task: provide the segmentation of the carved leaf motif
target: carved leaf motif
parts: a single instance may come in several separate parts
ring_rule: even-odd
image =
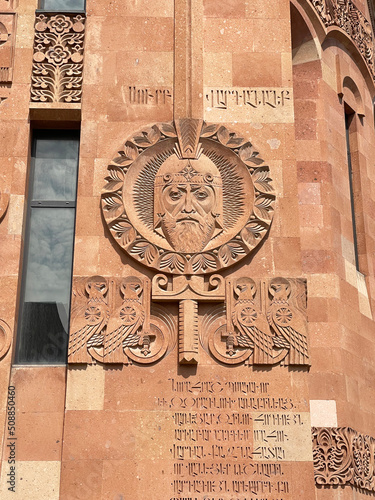
[[[110,165],[108,168],[109,175],[105,179],[107,182],[105,189],[109,191],[116,191],[122,187],[124,179],[124,175],[122,171],[118,168],[114,167]]]
[[[374,472],[372,460],[375,458],[371,456],[371,446],[370,437],[359,434],[353,439],[353,451],[354,473],[354,484],[360,488],[371,490],[371,484]]]
[[[241,147],[239,151],[239,155],[241,159],[245,164],[249,166],[260,165],[264,161],[262,158],[258,157],[259,153],[260,152],[255,151],[251,143],[249,142],[248,142]]]
[[[242,239],[246,242],[251,246],[255,246],[258,241],[261,237],[263,233],[267,230],[267,226],[258,220],[254,220],[254,221],[247,224],[241,233]]]
[[[202,269],[203,270],[211,269],[215,270],[217,267],[217,262],[214,256],[208,253],[202,253],[204,254],[199,254],[192,259],[192,263],[191,264],[194,272],[197,272]]]
[[[260,218],[269,220],[271,217],[270,213],[272,209],[273,199],[273,198],[265,196],[260,196],[256,199],[254,207],[254,213]]]
[[[56,15],[48,13],[36,17],[34,46],[31,99],[37,102],[64,102],[68,103],[81,101],[82,85],[84,29],[85,16],[75,16],[68,14],[60,14]]]
[[[186,261],[185,260],[182,256],[176,253],[167,253],[161,257],[159,267],[162,270],[168,270],[173,271],[176,269],[182,273],[185,269],[185,265]]]
[[[232,241],[220,248],[219,255],[220,257],[226,266],[230,261],[231,260],[235,260],[241,255],[246,254],[245,250],[241,244],[233,241]]]
[[[168,137],[176,137],[177,135],[176,130],[173,124],[169,123],[163,123],[161,126],[161,132]]]
[[[348,428],[312,428],[313,440],[313,456],[315,480],[317,484],[329,485],[345,484],[351,480],[353,476],[352,460],[351,453],[351,437],[352,430]]]
[[[123,150],[118,151],[119,156],[113,159],[113,161],[117,164],[125,166],[131,164],[137,157],[139,153],[138,152],[137,148],[129,142],[127,142]]]
[[[273,192],[273,188],[271,184],[272,180],[269,176],[269,171],[268,167],[263,167],[265,168],[260,168],[254,171],[253,175],[252,176],[256,189],[265,193]]]
[[[123,202],[122,204],[122,199],[120,196],[113,194],[115,195],[107,196],[103,196],[103,211],[108,213],[109,218],[115,218],[121,215],[124,211]]]
[[[132,242],[136,238],[136,233],[133,227],[128,221],[124,220],[120,220],[111,226],[111,230],[114,235],[116,239],[120,240],[120,245],[126,246]]]
[[[232,132],[230,132],[223,126],[218,130],[217,134],[219,141],[224,145],[230,148],[234,149],[240,147],[245,141],[246,140],[241,137],[239,137],[236,133]]]
[[[219,127],[220,126],[216,124],[212,124],[208,125],[205,123],[204,122],[201,132],[201,137],[212,137],[217,131]]]
[[[157,255],[157,251],[155,247],[148,242],[144,240],[139,240],[130,248],[130,253],[138,256],[140,260],[145,260],[147,265],[151,265]]]
[[[160,132],[158,128],[159,127],[154,126],[153,127],[145,130],[141,132],[142,135],[134,137],[134,143],[142,147],[149,147],[153,145],[159,140],[160,136]]]

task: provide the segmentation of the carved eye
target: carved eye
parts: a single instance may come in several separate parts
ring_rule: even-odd
[[[205,191],[199,190],[201,191],[197,191],[196,190],[195,195],[198,200],[202,200],[206,199],[208,195],[206,191]]]
[[[180,199],[182,195],[180,191],[171,191],[169,194],[169,198],[170,196],[171,200],[176,201]]]

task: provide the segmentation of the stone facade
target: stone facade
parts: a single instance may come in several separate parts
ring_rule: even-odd
[[[375,418],[375,148],[374,114],[375,84],[373,0],[195,0],[113,1],[87,0],[85,11],[43,11],[34,0],[0,0],[0,400],[1,452],[0,499],[181,500],[344,500],[368,498],[374,496]],[[24,280],[33,131],[39,129],[79,129],[80,143],[69,339],[65,364],[15,364]]]

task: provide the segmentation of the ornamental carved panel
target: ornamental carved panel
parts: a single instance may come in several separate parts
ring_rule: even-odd
[[[70,333],[69,362],[89,362],[96,361],[123,363],[161,359],[174,345],[178,345],[178,358],[180,364],[197,364],[203,351],[218,362],[230,365],[274,365],[279,363],[287,365],[309,365],[306,308],[307,295],[306,280],[279,277],[261,280],[245,276],[237,278],[224,277],[219,273],[249,256],[268,234],[272,221],[275,199],[270,169],[251,142],[223,126],[187,118],[146,127],[127,139],[108,166],[108,174],[102,194],[102,212],[111,236],[120,250],[155,273],[151,281],[144,277],[137,298],[121,285],[116,286],[123,300],[115,307],[110,305],[109,281],[106,277],[100,287],[87,284],[78,293],[78,281],[73,295],[74,317]],[[176,329],[170,327],[164,340],[154,334],[155,345],[148,343],[153,307],[163,308],[167,311],[173,303],[178,311]],[[129,299],[136,310],[132,325],[119,332],[124,312],[119,313]],[[161,343],[159,357],[149,354]],[[129,355],[129,349],[135,349],[139,356]],[[97,311],[92,319],[89,309]],[[127,346],[134,336],[135,345]]]
[[[56,14],[45,13],[36,15],[35,30],[33,64],[32,72],[31,101],[36,102],[54,102],[77,103],[81,101],[82,89],[83,58],[85,27],[85,16],[81,14]]]
[[[341,28],[354,43],[357,47],[364,59],[374,79],[375,79],[374,53],[375,43],[371,23],[367,20],[363,14],[356,6],[352,0],[309,0],[315,9],[326,28],[335,26]]]
[[[16,19],[16,14],[13,12],[2,12],[0,15],[0,84],[8,84],[12,82],[13,78],[13,65],[15,41]]]
[[[271,181],[269,168],[251,143],[223,126],[205,123],[201,120],[186,119],[164,124],[158,124],[140,131],[126,141],[108,167],[107,183],[102,194],[102,209],[105,220],[115,242],[132,258],[159,272],[186,275],[193,275],[213,273],[237,263],[253,250],[267,234],[272,220],[275,196]]]
[[[100,276],[73,278],[73,297],[68,355],[68,363],[92,363],[96,362],[130,364],[134,362],[142,364],[154,363],[166,355],[174,348],[177,339],[175,321],[165,308],[155,305],[151,306],[150,281],[146,278],[140,278],[133,276],[122,278],[111,279]]]
[[[350,485],[359,489],[375,492],[375,439],[367,435],[361,434],[351,428],[345,427],[339,428],[312,428],[314,471],[316,484],[325,486]]]
[[[91,363],[96,362],[129,364],[133,362],[144,364],[158,361],[178,345],[179,363],[192,364],[198,363],[201,348],[217,361],[229,365],[274,365],[279,363],[286,365],[309,365],[306,311],[306,282],[302,279],[275,278],[261,281],[245,277],[224,279],[221,275],[184,277],[180,275],[171,276],[156,274],[151,283],[148,279],[131,276],[113,279],[97,276],[74,279],[71,328],[68,359],[69,363]],[[204,315],[199,318],[198,311],[199,302],[216,304]],[[172,302],[178,303],[178,326],[169,311]]]

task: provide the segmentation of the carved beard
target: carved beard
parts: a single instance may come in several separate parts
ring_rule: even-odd
[[[213,234],[215,226],[215,220],[210,214],[205,218],[204,223],[195,221],[184,221],[177,223],[175,219],[171,219],[166,213],[163,220],[163,231],[168,241],[176,252],[193,253],[203,250],[211,238]]]

